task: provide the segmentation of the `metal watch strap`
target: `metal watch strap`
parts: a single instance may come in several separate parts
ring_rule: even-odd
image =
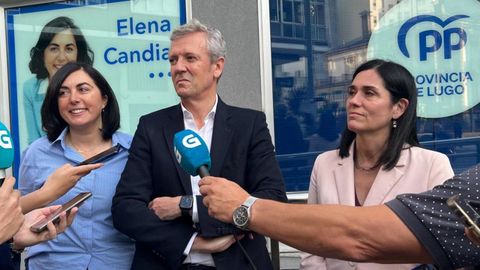
[[[243,205],[249,209],[258,198],[251,196],[250,196],[241,204]]]

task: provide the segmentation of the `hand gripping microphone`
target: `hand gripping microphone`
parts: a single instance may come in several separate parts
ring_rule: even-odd
[[[184,170],[189,174],[195,176],[199,174],[200,177],[209,176],[209,170],[211,166],[211,160],[208,148],[205,142],[198,134],[191,130],[184,130],[174,134],[174,149],[177,161]],[[235,234],[235,239],[249,262],[250,265],[253,270],[257,269],[250,257],[236,235]]]
[[[195,176],[200,175],[200,177],[209,176],[209,170],[211,166],[211,161],[209,151],[207,146],[203,139],[196,133],[194,131],[187,129],[179,132],[174,135],[174,149],[176,158],[181,167],[190,175]]]
[[[6,176],[6,174],[5,170],[12,166],[12,162],[13,164],[14,151],[11,138],[10,133],[4,124],[0,122],[0,186],[2,185],[4,180]]]

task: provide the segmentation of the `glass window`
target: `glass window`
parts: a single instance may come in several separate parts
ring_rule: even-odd
[[[293,3],[294,5],[294,13],[295,23],[299,23],[303,24],[304,22],[304,6],[302,2],[299,2],[297,1]]]
[[[270,20],[273,22],[278,22],[279,20],[279,10],[278,1],[280,0],[270,0],[269,4],[270,6]]]
[[[367,60],[367,49],[373,32],[378,28],[382,31],[382,18],[398,5],[404,4],[395,18],[385,17],[387,24],[400,19],[407,20],[419,14],[434,11],[439,18],[446,18],[452,15],[441,13],[451,9],[440,6],[422,5],[413,0],[393,1],[330,1],[327,6],[323,0],[279,0],[282,11],[282,23],[272,22],[272,52],[275,137],[277,154],[289,191],[307,190],[314,160],[318,154],[338,147],[342,131],[346,126],[345,96],[346,88],[351,82],[353,72],[359,65]],[[480,106],[476,105],[454,115],[434,118],[418,117],[417,124],[417,133],[422,146],[447,154],[455,171],[460,172],[480,161]],[[383,43],[385,50],[394,50],[397,43],[393,39]],[[465,19],[459,27],[465,27],[465,32],[476,26]],[[463,51],[456,56],[452,53],[451,58],[467,55]],[[459,66],[459,72],[466,72],[465,67]],[[306,28],[300,27],[306,22],[311,22]],[[439,5],[451,1],[435,1]],[[305,12],[305,5],[310,5],[309,12]],[[432,61],[432,68],[441,62]],[[456,41],[463,36],[459,34],[454,37]],[[468,41],[472,47],[473,34]],[[443,56],[444,48],[437,52]],[[304,31],[310,31],[311,35],[305,35]]]
[[[311,13],[311,39],[317,41],[326,43],[326,34],[325,29],[326,31],[325,22],[325,17],[324,4],[322,3],[313,3],[312,2],[310,11]]]
[[[290,0],[285,0],[287,1],[283,1],[283,16],[282,21],[285,22],[292,22],[293,20],[294,15],[293,14],[293,10],[292,1]]]

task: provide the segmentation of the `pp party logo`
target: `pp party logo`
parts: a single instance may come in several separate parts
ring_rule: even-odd
[[[368,45],[367,58],[376,58],[389,59],[405,66],[414,75],[417,87],[418,101],[417,113],[419,117],[436,118],[451,116],[466,111],[480,102],[479,80],[480,76],[480,67],[478,63],[480,56],[478,50],[480,43],[480,27],[478,23],[480,18],[480,4],[475,0],[460,0],[456,1],[448,0],[426,1],[404,0],[391,9],[380,19],[378,28],[373,32]]]

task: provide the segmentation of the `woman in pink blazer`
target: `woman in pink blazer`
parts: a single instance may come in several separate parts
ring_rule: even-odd
[[[339,149],[326,152],[318,156],[312,171],[308,200],[308,204],[335,204],[365,206],[381,204],[395,198],[397,194],[422,192],[428,190],[454,176],[452,168],[446,155],[436,152],[420,148],[416,133],[416,112],[417,98],[414,78],[404,67],[396,63],[375,59],[367,62],[358,67],[354,74],[352,83],[348,88],[346,103],[347,117],[347,126],[342,135]],[[413,269],[418,265],[408,264],[387,265],[368,263],[358,263],[320,257],[302,253],[301,269],[314,269],[343,270],[348,269],[367,270],[389,269]]]

